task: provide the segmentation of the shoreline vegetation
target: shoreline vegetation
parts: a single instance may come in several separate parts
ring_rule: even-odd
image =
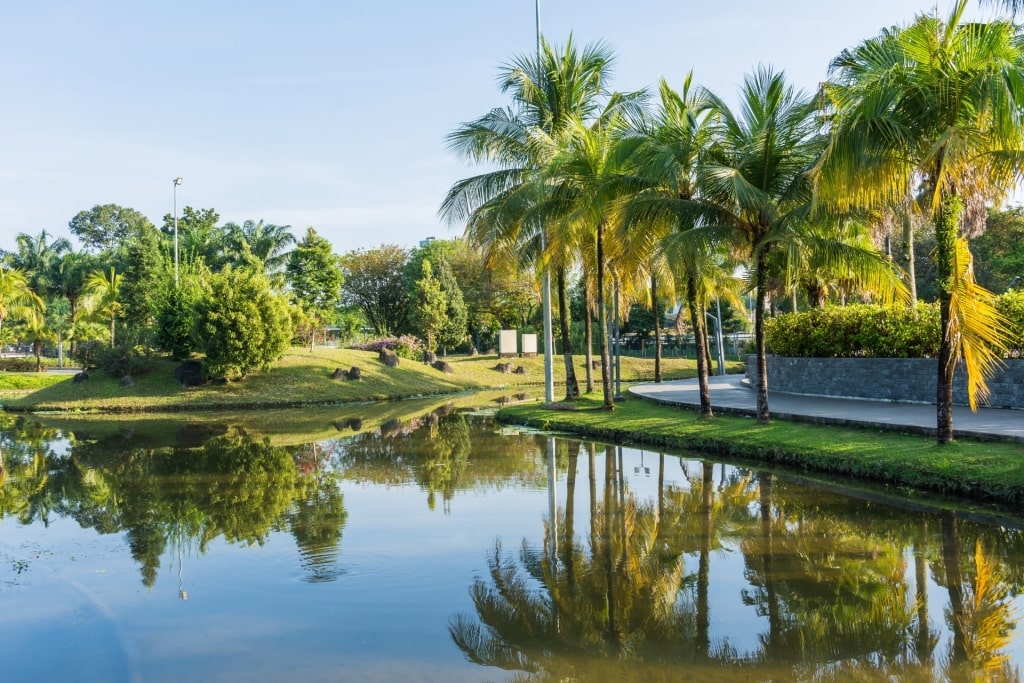
[[[22,373],[0,373],[0,402],[6,412],[47,414],[56,419],[80,418],[87,421],[145,415],[159,421],[159,414],[203,413],[207,421],[255,413],[291,421],[287,409],[347,407],[416,398],[456,398],[461,406],[482,400],[497,405],[499,422],[617,442],[684,450],[766,466],[780,466],[793,473],[880,485],[903,497],[922,491],[1006,506],[1024,503],[1024,451],[1018,443],[963,440],[941,447],[929,436],[877,431],[866,427],[808,424],[777,419],[768,425],[758,425],[753,418],[720,414],[707,421],[688,408],[661,405],[633,397],[618,401],[614,413],[600,410],[600,390],[572,402],[569,410],[550,410],[533,398],[543,391],[543,358],[499,359],[496,355],[446,357],[455,372],[446,374],[416,360],[402,359],[398,368],[388,368],[370,351],[294,348],[270,371],[252,375],[242,381],[184,389],[174,379],[175,362],[157,360],[152,371],[135,379],[131,387],[121,387],[118,379],[95,374],[87,381],[75,385],[70,374],[53,381],[54,372],[41,374],[54,384],[36,389],[3,388],[3,376]],[[651,359],[622,357],[623,383],[650,382],[653,368]],[[694,360],[667,358],[663,362],[665,380],[695,377]],[[332,379],[335,369],[361,368],[361,380]],[[498,363],[510,363],[522,373],[495,371]],[[564,367],[555,363],[555,382],[562,383]],[[733,361],[728,370],[739,373],[743,365]],[[586,360],[581,356],[574,359],[581,370]],[[514,404],[503,407],[505,396]],[[556,401],[563,387],[556,385]]]
[[[698,411],[685,407],[667,406],[633,396],[616,403],[613,422],[598,400],[587,398],[574,402],[574,410],[556,411],[536,405],[515,405],[502,408],[495,414],[498,422],[593,438],[597,440],[684,450],[765,466],[779,466],[797,474],[834,477],[886,487],[891,492],[908,497],[919,491],[1003,506],[1019,506],[1024,500],[1024,449],[1016,442],[960,440],[939,446],[933,436],[880,431],[865,427],[794,422],[777,419],[764,426],[751,417],[726,415],[703,419]]]
[[[234,410],[256,410],[338,405],[452,395],[468,392],[543,386],[543,357],[501,359],[494,355],[453,355],[443,358],[451,367],[452,373],[442,372],[417,360],[401,359],[397,368],[386,367],[374,352],[345,349],[315,349],[294,347],[269,371],[252,374],[243,380],[183,389],[173,377],[177,363],[163,358],[155,360],[151,371],[132,378],[132,386],[122,387],[119,379],[95,371],[86,382],[74,383],[72,374],[65,374],[53,384],[49,381],[57,373],[0,373],[0,404],[6,412],[111,413],[144,413]],[[653,359],[622,357],[622,382],[633,383],[653,380]],[[695,360],[682,358],[663,358],[664,379],[682,379],[696,377]],[[4,381],[9,374],[12,379],[23,375],[45,378],[46,387],[23,389],[13,387],[5,391]],[[564,389],[564,367],[559,358],[554,365],[557,398]],[[336,370],[347,371],[354,367],[360,370],[361,380],[333,379]],[[584,376],[585,356],[573,358],[581,381]],[[513,372],[502,372],[494,368],[501,363],[511,364]],[[730,371],[741,372],[742,362],[729,362]]]

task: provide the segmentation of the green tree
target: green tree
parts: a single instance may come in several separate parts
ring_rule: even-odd
[[[409,300],[403,277],[403,270],[409,255],[405,249],[394,245],[383,245],[374,250],[358,250],[345,254],[341,260],[343,277],[342,292],[342,304],[359,310],[377,335],[384,337],[397,333],[406,325],[409,308]]]
[[[158,347],[170,352],[173,360],[183,360],[202,347],[196,338],[196,307],[203,297],[203,284],[210,275],[205,269],[196,272],[198,264],[189,262],[184,269],[178,286],[166,287],[157,312],[155,342]]]
[[[540,273],[564,256],[565,241],[556,249],[541,206],[545,198],[546,171],[554,146],[536,142],[559,137],[573,120],[590,121],[603,110],[607,94],[605,87],[615,58],[608,46],[601,43],[586,45],[581,52],[570,38],[561,51],[542,40],[537,56],[519,56],[501,69],[499,80],[503,92],[511,94],[512,106],[496,110],[461,126],[447,137],[450,149],[473,162],[495,164],[499,169],[469,178],[453,184],[443,202],[439,213],[451,223],[464,223],[468,240],[488,253],[488,261],[508,261],[533,264]],[[568,336],[563,333],[563,348],[568,394],[579,394]],[[559,306],[560,330],[568,331],[569,305]]]
[[[140,233],[147,227],[152,227],[150,221],[141,213],[133,209],[112,204],[94,206],[91,210],[79,212],[69,223],[69,230],[82,244],[87,251],[97,252],[115,249],[129,237]]]
[[[159,230],[150,225],[140,227],[139,231],[127,238],[123,248],[124,255],[123,280],[120,293],[125,324],[131,327],[141,329],[151,327],[159,311],[160,294],[174,279],[173,271],[169,268],[170,263],[162,249]]]
[[[334,253],[330,242],[317,234],[311,226],[304,237],[290,253],[285,270],[287,280],[291,288],[291,300],[320,324],[333,320],[340,303],[343,278],[339,259]],[[315,342],[311,334],[310,344]]]
[[[276,285],[289,260],[289,247],[296,242],[294,235],[290,232],[291,226],[266,223],[262,221],[245,220],[241,226],[229,222],[222,227],[225,234],[225,253],[227,263],[236,267],[245,264],[250,255],[261,262],[265,272]]]
[[[17,312],[22,307],[26,306],[42,308],[43,304],[42,299],[31,289],[28,277],[21,270],[0,265],[0,340],[3,340],[3,324],[12,314]]]
[[[447,322],[447,302],[439,279],[434,276],[430,261],[423,261],[421,271],[423,276],[414,283],[410,312],[410,320],[414,326],[425,338],[427,349],[432,351],[436,349],[439,335]]]
[[[426,334],[425,324],[435,315],[424,310],[425,318],[415,311],[422,304],[429,310],[435,304],[431,300],[433,293],[429,291],[437,285],[437,318],[431,331],[434,341],[428,344],[431,351],[440,346],[446,348],[462,343],[466,336],[468,314],[462,291],[449,262],[459,245],[456,241],[434,240],[412,251],[404,270],[412,308],[410,314],[412,324]],[[427,276],[428,265],[431,272]]]
[[[971,244],[975,259],[974,264],[976,276],[980,284],[992,291],[1004,292],[1013,281],[1015,289],[1024,289],[1024,208],[1019,206],[1000,211],[990,209],[985,232],[973,240]]]
[[[177,220],[179,244],[179,263],[189,263],[200,259],[214,272],[219,271],[226,261],[225,231],[217,226],[220,216],[213,208],[203,209],[196,209],[190,206],[185,206]],[[174,215],[165,213],[161,230],[168,245],[168,253],[173,256]]]
[[[109,320],[109,343],[112,348],[115,343],[115,329],[117,320],[124,309],[120,299],[123,276],[112,267],[108,271],[98,270],[93,271],[85,280],[85,289],[88,297],[86,307],[93,316]]]
[[[31,288],[38,294],[44,298],[50,295],[54,286],[54,272],[57,264],[64,255],[71,252],[70,242],[64,238],[51,239],[52,235],[44,230],[34,237],[26,233],[20,233],[15,237],[16,251],[10,254],[8,260],[13,267],[20,269],[28,275]]]
[[[198,336],[203,342],[208,372],[214,377],[243,378],[252,370],[258,368],[266,370],[285,353],[292,337],[291,320],[285,298],[274,293],[266,276],[251,269],[235,269],[229,267],[209,278],[207,295],[196,306]]]
[[[985,217],[985,202],[1006,196],[1021,173],[1020,157],[1024,154],[1024,50],[1018,28],[1006,20],[989,23],[962,22],[967,0],[957,0],[946,19],[923,14],[907,27],[893,27],[841,54],[831,64],[831,78],[823,89],[833,115],[831,143],[821,168],[822,195],[842,205],[871,206],[899,201],[915,186],[924,214],[931,217],[935,232],[935,257],[943,333],[938,362],[937,396],[937,441],[942,444],[953,440],[952,392],[954,371],[959,360],[965,363],[972,405],[1004,342],[1004,327],[991,305],[990,296],[974,283],[966,241],[959,233],[971,233]]]

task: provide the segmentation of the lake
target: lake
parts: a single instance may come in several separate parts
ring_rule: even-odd
[[[1024,637],[1018,628],[1024,579],[1024,540],[1019,519],[864,491],[852,496],[835,486],[679,453],[665,453],[501,427],[463,398],[459,403],[420,401],[332,409],[171,418],[0,417],[0,649],[7,681],[645,681],[839,681],[1020,680]],[[490,406],[525,396],[487,397]]]

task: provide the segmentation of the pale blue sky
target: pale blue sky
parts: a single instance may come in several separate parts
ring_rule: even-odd
[[[55,1],[6,2],[0,27],[0,248],[11,248],[16,232],[68,234],[67,223],[78,211],[111,202],[143,211],[157,226],[173,205],[172,179],[179,175],[178,207],[215,208],[225,222],[252,219],[291,225],[296,236],[312,225],[340,252],[390,243],[411,246],[425,236],[452,237],[460,231],[439,224],[435,211],[451,183],[476,171],[448,154],[443,137],[458,125],[508,102],[496,85],[497,67],[515,55],[534,51],[534,0],[395,0],[363,3],[302,0]],[[669,2],[665,0],[541,0],[541,26],[547,40],[562,45],[571,31],[576,42],[607,41],[619,57],[611,87],[627,91],[654,84],[661,75],[677,86],[692,67],[696,81],[731,99],[744,75],[761,62],[786,71],[792,83],[811,90],[825,77],[828,61],[841,50],[936,5],[922,0]],[[938,1],[939,12],[947,13],[949,0]],[[972,16],[991,16],[971,5]]]

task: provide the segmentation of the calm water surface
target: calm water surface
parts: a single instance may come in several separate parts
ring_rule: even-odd
[[[448,406],[406,403],[342,413],[269,413],[248,424],[210,417],[204,422],[117,421],[51,422],[0,417],[0,647],[5,681],[709,681],[1018,680],[1024,657],[1020,595],[1024,574],[1024,539],[1018,525],[850,497],[774,474],[682,456],[501,429],[485,417]]]

